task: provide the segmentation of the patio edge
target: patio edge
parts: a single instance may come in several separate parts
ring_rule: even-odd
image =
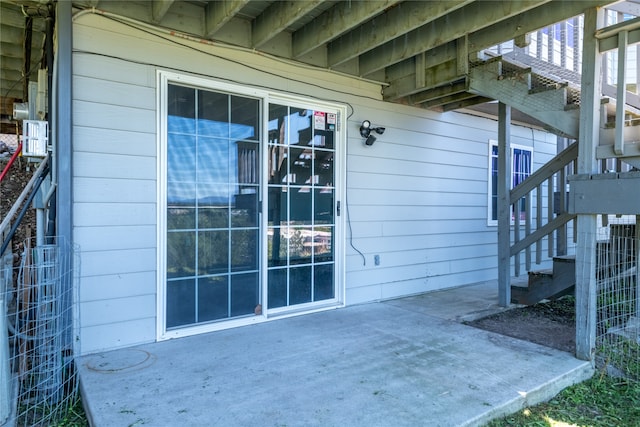
[[[533,406],[551,399],[563,390],[568,387],[590,379],[595,374],[595,370],[591,362],[585,361],[583,364],[562,375],[552,379],[524,394],[473,418],[460,425],[460,427],[477,427],[482,426],[495,419],[512,414],[526,407]]]

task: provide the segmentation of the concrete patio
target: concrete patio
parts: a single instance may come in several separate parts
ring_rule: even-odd
[[[592,376],[591,365],[561,351],[484,331],[459,323],[497,310],[497,285],[493,281],[468,287],[284,319],[251,326],[86,356],[79,359],[81,386],[86,410],[93,426],[439,426],[479,426],[494,418],[550,398],[563,388]]]

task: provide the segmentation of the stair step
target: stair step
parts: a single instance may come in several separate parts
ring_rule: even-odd
[[[532,291],[531,288],[516,286],[511,286],[511,303],[525,305],[533,305],[545,299],[556,299],[562,296],[572,294],[575,289],[575,285],[570,285],[556,292],[550,292]]]
[[[566,88],[568,85],[568,83],[562,83],[558,82],[558,83],[551,84],[547,84],[540,86],[536,86],[536,87],[529,90],[529,94],[533,94],[545,92],[558,90]]]
[[[553,270],[551,269],[547,269],[549,270],[528,271],[529,277],[544,276],[553,276]]]
[[[553,257],[553,261],[556,262],[571,263],[575,263],[575,259],[576,259],[575,255],[560,255],[562,256],[557,256]]]
[[[532,73],[532,68],[523,64],[520,64],[514,61],[506,61],[502,57],[500,61],[502,72],[502,74],[507,76],[511,75],[512,76],[530,74]]]
[[[549,269],[529,272],[527,286],[511,286],[512,295],[511,299],[513,303],[532,305],[544,299],[553,299],[573,292],[575,285],[575,255],[566,255],[553,257],[553,269]]]

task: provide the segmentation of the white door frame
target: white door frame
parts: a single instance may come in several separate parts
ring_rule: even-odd
[[[268,107],[269,103],[278,103],[298,107],[303,106],[315,110],[334,112],[338,115],[335,137],[335,156],[334,160],[335,188],[335,204],[345,206],[346,145],[347,140],[344,122],[346,118],[346,107],[340,104],[271,92],[263,90],[170,71],[157,71],[157,78],[157,213],[157,296],[156,337],[158,341],[209,332],[257,323],[273,319],[344,307],[345,297],[345,240],[346,210],[342,208],[339,217],[334,210],[335,219],[334,263],[335,298],[331,300],[287,307],[283,309],[269,310],[267,306],[267,240],[265,236],[267,228],[267,216],[264,206],[260,217],[260,247],[259,262],[262,306],[266,308],[261,314],[253,316],[207,323],[167,331],[165,326],[166,318],[166,234],[167,220],[166,216],[167,198],[167,89],[169,83],[177,83],[215,91],[220,91],[262,99],[262,119],[260,136],[261,152],[261,200],[265,202],[268,188],[264,178],[267,168],[267,139]]]

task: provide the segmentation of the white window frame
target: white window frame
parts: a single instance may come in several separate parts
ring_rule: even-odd
[[[492,190],[493,186],[492,183],[493,177],[492,172],[493,148],[498,146],[498,140],[489,140],[488,149],[488,177],[487,184],[488,182],[487,193],[487,226],[497,226],[499,221],[492,219]],[[511,168],[510,178],[511,188],[513,188],[514,164],[514,149],[526,150],[530,152],[531,162],[529,175],[533,174],[534,158],[534,148],[531,146],[516,144],[510,144]],[[512,208],[511,221],[511,225],[514,225],[514,219],[513,210]]]
[[[335,201],[344,204],[346,188],[346,155],[347,133],[344,123],[347,111],[346,105],[338,103],[331,103],[309,97],[294,96],[284,93],[253,88],[239,84],[233,84],[177,72],[158,70],[156,74],[157,94],[156,102],[157,170],[157,264],[156,339],[159,341],[231,328],[286,317],[333,309],[344,306],[346,295],[346,275],[345,271],[346,257],[346,241],[345,237],[346,217],[343,209],[341,215],[335,218],[335,296],[334,303],[326,306],[302,305],[287,312],[269,314],[266,310],[261,315],[170,330],[166,330],[165,321],[166,310],[165,303],[166,295],[165,278],[166,272],[167,180],[167,100],[168,84],[173,83],[184,84],[208,90],[220,91],[262,99],[262,119],[261,140],[266,147],[267,142],[268,104],[272,102],[291,102],[338,113],[334,170],[336,170]],[[261,236],[261,253],[259,262],[263,299],[267,294],[266,240]],[[261,149],[261,171],[265,171],[267,166],[267,149]],[[260,220],[260,231],[266,230],[267,215],[262,214]],[[266,200],[267,185],[261,184],[261,192],[262,200]]]

